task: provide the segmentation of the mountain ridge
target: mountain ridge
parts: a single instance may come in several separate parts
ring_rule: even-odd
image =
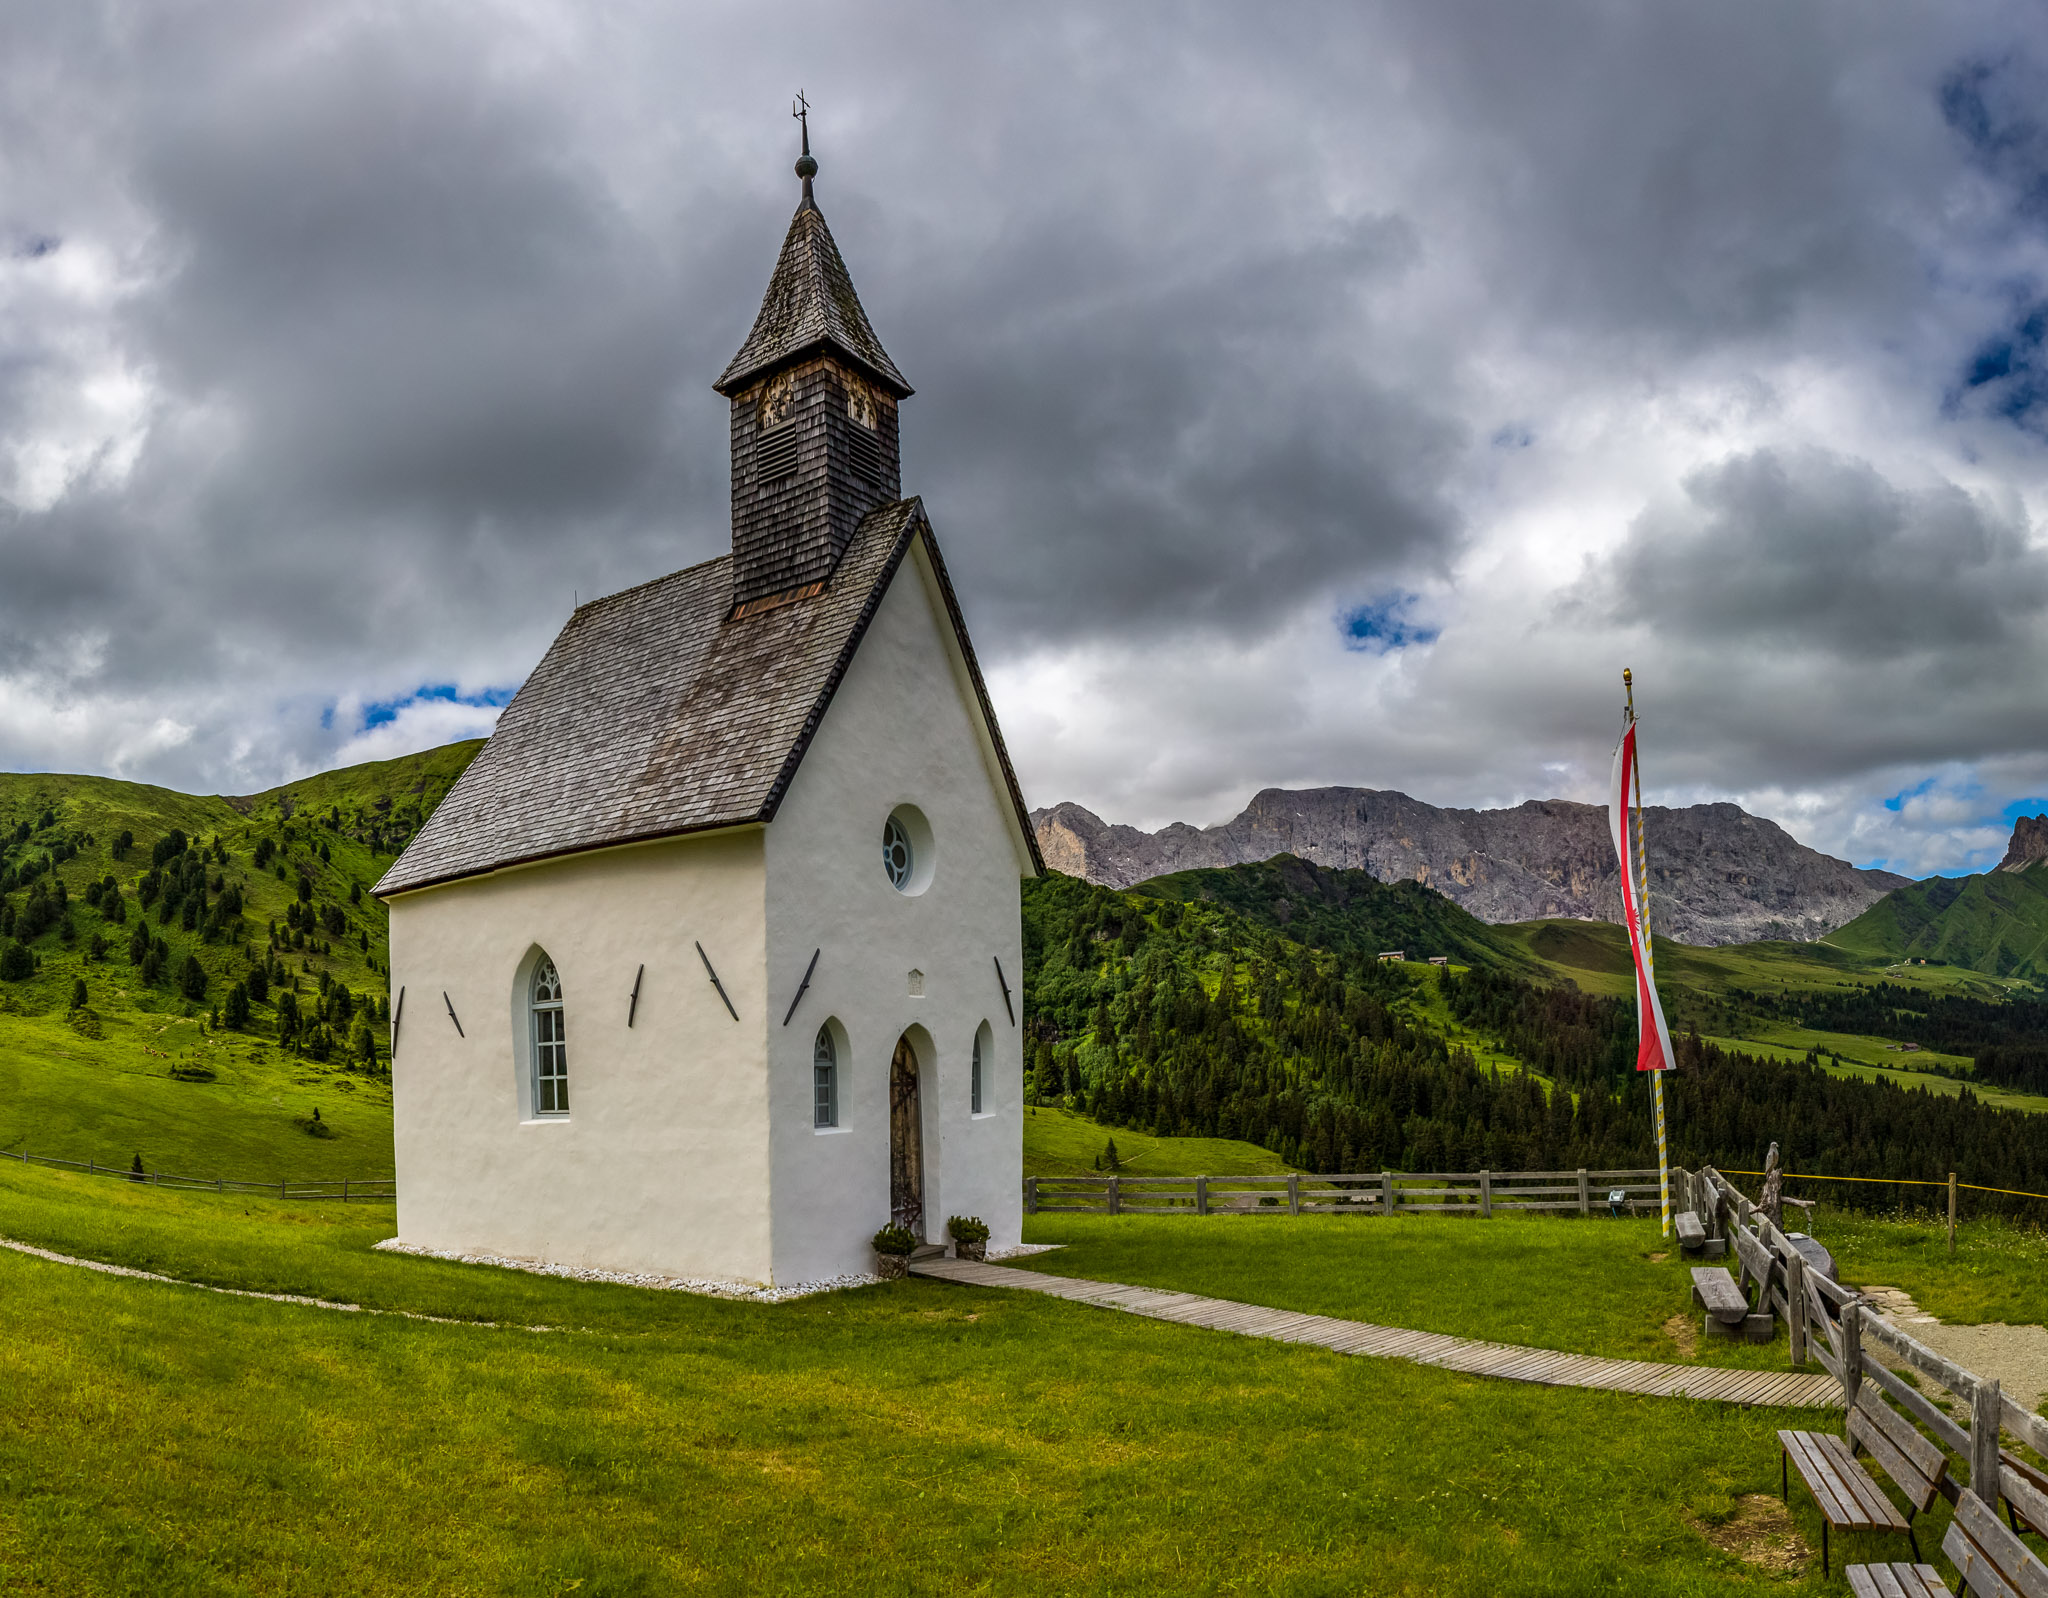
[[[1436,889],[1482,921],[1496,924],[1549,918],[1618,919],[1618,876],[1604,806],[1549,798],[1494,811],[1438,807],[1396,791],[1330,787],[1261,790],[1233,820],[1205,829],[1178,822],[1153,833],[1111,823],[1070,801],[1032,812],[1047,865],[1105,886],[1124,887],[1179,871],[1257,863],[1285,853],[1331,869],[1368,871],[1383,882],[1414,881]],[[1659,932],[1689,943],[1712,945],[1772,939],[1813,941],[1854,919],[1911,878],[1857,867],[1800,844],[1775,823],[1723,802],[1674,809],[1646,808],[1652,921]]]

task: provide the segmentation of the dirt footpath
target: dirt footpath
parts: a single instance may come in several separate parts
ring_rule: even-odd
[[[2003,1394],[2029,1410],[2038,1410],[2043,1393],[2048,1391],[2048,1329],[2038,1325],[2011,1325],[2000,1323],[1949,1326],[1923,1311],[1905,1291],[1887,1286],[1865,1286],[1860,1289],[1893,1323],[1937,1352],[1972,1371],[1998,1380]]]

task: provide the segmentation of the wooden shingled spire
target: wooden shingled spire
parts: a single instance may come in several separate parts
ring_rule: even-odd
[[[793,113],[804,123],[803,152],[795,166],[804,189],[752,331],[713,387],[730,398],[735,620],[820,591],[831,578],[861,517],[901,495],[897,404],[913,392],[875,335],[812,191],[818,165],[808,146],[807,104],[800,95]]]

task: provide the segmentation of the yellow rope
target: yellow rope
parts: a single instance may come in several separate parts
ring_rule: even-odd
[[[1784,1179],[1845,1181],[1891,1185],[1919,1185],[1946,1188],[1949,1184],[1945,1181],[1931,1181],[1920,1179],[1872,1178],[1780,1172]],[[2048,1200],[2048,1194],[1998,1188],[1958,1182],[1958,1189]],[[1761,1177],[1767,1176],[1768,1172],[1731,1170],[1716,1167],[1727,1174]]]

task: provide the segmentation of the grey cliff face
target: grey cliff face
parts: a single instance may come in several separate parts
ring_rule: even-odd
[[[2041,860],[2048,859],[2048,814],[2033,817],[2021,816],[2016,819],[2008,850],[1997,869],[2001,871],[2020,871]]]
[[[1108,824],[1077,804],[1065,803],[1032,814],[1046,863],[1054,869],[1117,888],[1178,870],[1258,862],[1286,852],[1328,867],[1369,870],[1382,881],[1415,880],[1436,889],[1481,919],[1495,923],[1551,917],[1619,919],[1618,875],[1604,807],[1548,799],[1501,810],[1445,809],[1391,791],[1327,788],[1262,791],[1236,819],[1205,830],[1178,823],[1153,833]],[[1728,803],[1645,810],[1652,924],[1657,933],[1700,945],[1778,938],[1810,941],[1843,924],[1909,878],[1857,868],[1798,843],[1776,825]]]

